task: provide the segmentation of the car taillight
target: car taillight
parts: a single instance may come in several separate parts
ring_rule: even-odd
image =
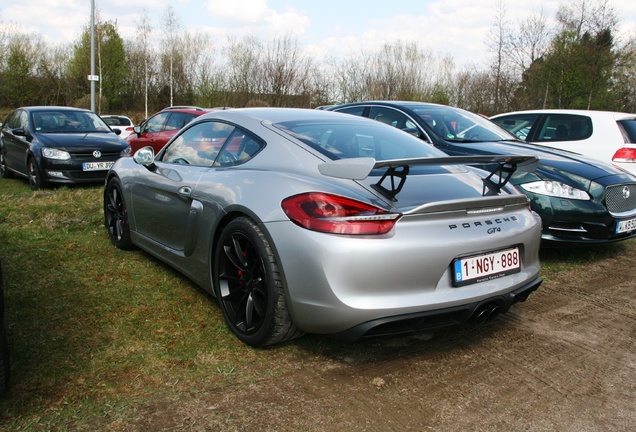
[[[133,126],[129,126],[131,127],[128,127],[124,130],[128,131],[132,131],[134,130]]]
[[[616,152],[612,158],[612,161],[615,162],[632,163],[636,162],[636,148],[623,147],[616,151]]]
[[[383,234],[389,232],[400,217],[401,213],[392,213],[371,205],[355,200],[341,196],[317,192],[310,192],[297,195],[287,198],[281,202],[283,210],[294,223],[309,230],[335,234],[364,235]]]

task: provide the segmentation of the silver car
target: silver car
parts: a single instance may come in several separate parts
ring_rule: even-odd
[[[364,336],[388,334],[488,319],[524,299],[541,284],[538,254],[541,230],[539,217],[529,209],[528,200],[506,182],[515,170],[533,170],[538,159],[524,156],[450,157],[405,132],[372,120],[321,110],[254,108],[212,112],[197,118],[177,134],[156,156],[150,146],[116,162],[107,177],[104,198],[105,224],[112,243],[121,249],[140,248],[179,270],[216,297],[228,326],[242,342],[258,347],[290,340],[304,333],[329,334],[352,342]],[[487,171],[469,166],[489,167]]]

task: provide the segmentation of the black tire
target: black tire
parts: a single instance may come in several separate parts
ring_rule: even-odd
[[[251,219],[240,217],[230,222],[221,233],[214,256],[213,280],[214,290],[227,325],[240,340],[249,345],[258,347],[279,343],[293,339],[304,334],[292,322],[287,306],[278,267],[272,249],[260,228]]]
[[[46,181],[43,178],[42,173],[33,157],[30,157],[27,163],[27,173],[29,185],[31,189],[35,191],[46,187],[47,185]]]
[[[0,177],[5,178],[12,178],[14,177],[14,173],[7,168],[6,161],[4,156],[4,152],[0,148]]]
[[[130,229],[128,221],[127,207],[123,196],[121,183],[116,177],[107,182],[104,194],[104,223],[108,233],[110,241],[117,247],[124,250],[130,250],[134,248],[130,235]]]

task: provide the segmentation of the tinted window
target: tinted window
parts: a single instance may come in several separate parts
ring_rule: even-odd
[[[372,157],[378,160],[383,160],[424,157],[438,157],[446,155],[413,136],[394,128],[388,128],[374,122],[357,122],[353,123],[343,122],[313,121],[304,121],[300,122],[284,122],[273,125],[332,159],[363,157]]]
[[[624,137],[626,143],[636,143],[636,119],[631,119],[627,120],[621,120],[617,122],[622,133]]]
[[[335,110],[338,112],[345,113],[358,116],[363,116],[364,111],[365,107],[363,106],[355,106],[353,107],[349,107],[341,109]]]
[[[127,118],[121,117],[108,117],[104,118],[104,120],[108,125],[113,126],[127,126],[131,125],[131,123]]]
[[[546,119],[535,141],[538,142],[563,141],[573,141],[587,139],[592,135],[592,122],[590,117],[570,114],[548,114]]]
[[[416,106],[411,108],[437,137],[443,140],[461,143],[492,141],[515,139],[512,135],[482,116],[463,110],[450,107],[430,105]]]
[[[518,115],[514,115],[493,119],[492,120],[493,122],[516,136],[519,140],[526,140],[532,126],[539,115],[537,114],[520,114]]]
[[[372,107],[370,114],[370,118],[395,127],[401,129],[417,128],[415,124],[408,116],[401,112],[391,108],[381,107]]]
[[[169,118],[167,124],[166,122],[165,130],[176,130],[181,129],[189,122],[196,117],[196,115],[187,113],[177,112],[173,112]]]

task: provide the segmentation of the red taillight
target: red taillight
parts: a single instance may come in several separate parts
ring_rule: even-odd
[[[355,200],[346,197],[316,192],[310,192],[297,195],[287,198],[281,203],[283,209],[289,218],[298,225],[310,230],[335,234],[369,235],[386,233],[391,230],[401,215],[400,213],[391,213],[377,207]]]
[[[124,130],[128,131],[132,131],[134,130],[133,126],[129,126],[131,127],[128,127]]]
[[[612,162],[621,162],[632,163],[636,162],[636,148],[622,147],[617,151],[612,158]]]

